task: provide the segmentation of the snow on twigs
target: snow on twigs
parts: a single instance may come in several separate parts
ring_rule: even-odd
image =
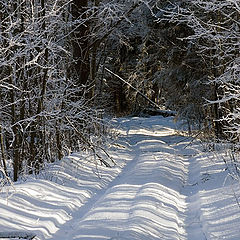
[[[25,239],[30,240],[35,238],[36,236],[36,234],[28,232],[18,231],[14,232],[0,232],[0,239],[7,239],[11,238],[18,239]]]

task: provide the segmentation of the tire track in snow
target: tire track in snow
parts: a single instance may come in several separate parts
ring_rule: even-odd
[[[113,186],[118,184],[120,178],[123,178],[126,173],[127,172],[131,171],[132,168],[134,168],[138,156],[134,154],[135,158],[129,161],[123,168],[119,175],[111,182],[104,188],[101,189],[95,192],[91,198],[77,211],[73,214],[72,215],[72,219],[69,221],[63,226],[61,228],[58,232],[56,232],[52,239],[66,239],[70,240],[71,239],[69,234],[71,234],[75,229],[75,227],[74,227],[76,219],[79,221],[82,219],[87,216],[91,209],[93,209],[101,199],[105,195],[106,195],[110,188],[115,187]]]
[[[163,126],[163,131],[159,130],[156,133],[155,129],[146,129],[143,125],[142,129],[135,130],[128,129],[128,139],[130,139],[132,160],[128,163],[118,177],[109,184],[107,188],[100,190],[81,208],[73,215],[71,220],[56,233],[53,239],[87,239],[133,239],[153,240],[162,239],[179,239],[184,240],[187,236],[184,225],[186,208],[185,197],[179,193],[183,185],[185,168],[183,158],[175,155],[176,149],[167,145],[166,142],[179,140],[179,136],[174,136],[172,129],[167,129]]]
[[[186,154],[185,156],[187,160],[186,165],[187,163],[187,175],[188,177],[186,182],[183,188],[181,193],[186,196],[186,201],[187,209],[185,213],[186,217],[185,222],[185,227],[187,234],[187,239],[192,240],[192,239],[197,240],[206,240],[206,237],[203,230],[202,220],[201,203],[199,192],[198,184],[200,177],[200,170],[201,166],[199,164],[196,160],[196,158],[193,153],[188,155]]]

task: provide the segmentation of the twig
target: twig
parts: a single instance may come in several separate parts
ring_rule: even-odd
[[[8,239],[13,238],[18,239],[23,238],[21,239],[26,239],[30,240],[35,238],[36,236],[36,234],[27,232],[15,231],[17,232],[0,232],[0,238],[3,239]]]
[[[99,159],[101,163],[103,163],[105,166],[110,168],[112,166],[108,163],[98,154],[97,153],[95,149],[96,146],[95,146],[85,138],[81,132],[77,129],[69,119],[70,118],[66,117],[65,118],[68,122],[74,129],[79,136],[81,137],[82,141],[88,145],[88,146]],[[107,156],[109,156],[108,153]],[[103,150],[102,147],[101,149]],[[106,154],[105,150],[104,151]],[[113,161],[112,158],[111,160]]]
[[[105,67],[104,69],[109,73],[114,76],[116,77],[124,83],[126,84],[133,89],[146,100],[154,106],[161,110],[162,110],[160,106],[156,103],[154,102],[150,99],[144,94],[141,92],[136,88],[132,85],[117,74],[113,72],[107,68]]]
[[[184,149],[185,149],[192,144],[193,141],[196,140],[197,137],[206,129],[212,124],[210,123],[209,125],[197,131],[199,132],[197,134],[186,137],[185,139],[190,138],[190,137],[193,138],[190,142],[190,143],[185,146]],[[182,140],[177,143],[179,143],[185,140]]]

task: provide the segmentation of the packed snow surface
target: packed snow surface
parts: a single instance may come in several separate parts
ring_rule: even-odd
[[[238,179],[228,170],[232,167],[228,163],[225,149],[211,151],[199,141],[179,134],[172,117],[165,118],[157,116],[148,118],[123,118],[115,120],[115,126],[119,128],[120,139],[112,146],[109,152],[118,165],[109,168],[96,164],[94,158],[88,157],[87,153],[76,153],[66,157],[60,162],[51,165],[35,178],[23,180],[13,186],[5,186],[1,188],[0,197],[0,239],[4,238],[13,239],[17,234],[20,239],[83,240],[155,240],[159,239],[168,240],[215,240],[219,239],[240,240],[240,213],[239,202],[240,192]]]

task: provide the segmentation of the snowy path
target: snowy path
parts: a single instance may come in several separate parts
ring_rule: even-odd
[[[16,185],[12,197],[5,200],[6,192],[2,192],[0,196],[0,236],[3,231],[24,230],[36,233],[39,239],[64,240],[160,240],[216,240],[220,239],[235,240],[240,240],[240,211],[236,199],[240,196],[239,183],[227,178],[228,174],[222,158],[225,154],[218,153],[218,157],[211,152],[201,152],[202,147],[197,143],[189,145],[191,139],[177,135],[171,118],[153,117],[151,118],[133,118],[120,119],[122,137],[119,141],[119,145],[112,150],[112,154],[119,165],[111,169],[99,166],[97,171],[93,162],[86,159],[82,161],[83,155],[76,154],[64,160],[58,168],[55,164],[53,170],[46,171],[47,178],[34,180]]]
[[[144,125],[144,121],[136,119],[132,127],[127,124],[126,134],[132,158],[117,178],[109,184],[107,188],[99,192],[94,198],[90,200],[86,207],[76,212],[71,220],[58,232],[54,235],[53,239],[97,239],[147,239],[190,239],[188,236],[191,232],[199,234],[198,239],[205,239],[200,237],[202,235],[200,225],[194,225],[194,232],[192,228],[186,229],[187,214],[191,211],[188,208],[187,198],[190,192],[181,193],[189,177],[188,172],[188,158],[197,153],[195,150],[187,150],[184,155],[183,148],[187,143],[182,142],[183,138],[175,135],[174,129],[164,126]]]
[[[81,209],[74,215],[72,220],[61,230],[55,235],[53,239],[137,239],[184,239],[186,234],[183,227],[184,223],[184,213],[186,210],[185,197],[179,194],[184,181],[184,163],[182,158],[178,156],[171,158],[176,152],[174,148],[168,146],[166,142],[169,137],[164,135],[170,133],[164,129],[159,133],[154,134],[151,130],[145,131],[144,135],[140,136],[137,130],[129,133],[131,153],[133,158],[125,167],[120,175],[104,190],[99,192],[96,199],[90,203],[86,210]],[[174,160],[169,163],[169,159]],[[179,141],[178,138],[172,137]]]

